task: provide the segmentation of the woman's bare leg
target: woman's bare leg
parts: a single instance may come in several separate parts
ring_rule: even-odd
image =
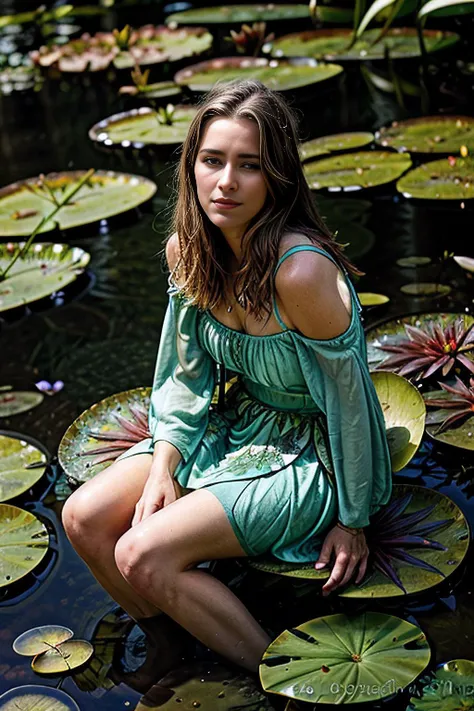
[[[142,598],[163,611],[207,646],[241,666],[253,671],[257,670],[262,655],[271,640],[240,600],[221,582],[202,570],[192,569],[199,562],[220,558],[245,556],[221,504],[211,492],[203,489],[192,492],[167,506],[125,533],[117,544],[115,551],[117,565],[123,576]]]

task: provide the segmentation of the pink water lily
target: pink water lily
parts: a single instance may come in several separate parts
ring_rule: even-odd
[[[113,461],[135,444],[151,436],[148,425],[148,414],[146,409],[140,406],[129,406],[132,416],[132,421],[129,420],[117,414],[113,415],[114,419],[118,423],[119,428],[113,431],[99,431],[89,430],[89,436],[105,443],[100,446],[96,447],[80,452],[80,456],[93,456],[92,466],[108,461]]]
[[[460,420],[474,415],[474,378],[470,378],[470,383],[468,387],[460,378],[456,376],[456,384],[452,386],[439,382],[440,387],[453,397],[435,398],[425,396],[425,404],[429,406],[441,408],[440,412],[433,413],[428,419],[433,424],[438,423],[441,418],[442,422],[436,431],[436,435],[442,432]]]

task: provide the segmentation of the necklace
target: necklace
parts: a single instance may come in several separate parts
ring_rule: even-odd
[[[243,309],[243,300],[241,296],[239,296],[235,301],[234,299],[234,303],[238,303]],[[230,313],[232,312],[233,308],[233,304],[230,304],[227,308],[227,312]]]

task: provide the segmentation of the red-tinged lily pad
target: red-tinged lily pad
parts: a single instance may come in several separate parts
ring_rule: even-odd
[[[474,662],[466,659],[456,659],[447,662],[437,669],[434,675],[430,677],[421,689],[421,697],[411,697],[407,711],[474,711],[474,705]]]
[[[63,691],[52,687],[37,685],[24,685],[9,690],[0,696],[0,709],[3,711],[80,711],[79,707],[75,701],[67,694]]]
[[[9,504],[0,504],[0,588],[10,586],[34,570],[47,553],[49,542],[49,536],[46,528],[42,522],[31,513]]]
[[[53,67],[62,72],[104,71],[112,64],[117,69],[133,68],[137,64],[141,66],[180,60],[184,58],[202,54],[212,47],[213,37],[204,27],[194,27],[174,29],[164,26],[147,25],[136,30],[131,30],[126,49],[121,49],[113,32],[100,32],[92,36],[86,33],[79,38],[60,45],[43,46],[29,54],[34,62],[43,67]]]
[[[271,43],[271,55],[276,58],[289,57],[312,57],[320,60],[331,61],[358,61],[383,59],[385,55],[385,47],[389,47],[391,59],[404,59],[420,56],[420,48],[416,28],[391,28],[380,42],[373,43],[381,30],[375,29],[366,31],[349,50],[352,33],[351,29],[329,29],[311,30],[285,35],[278,38]],[[423,34],[425,46],[428,52],[434,52],[450,47],[459,41],[459,35],[454,33],[435,30],[424,30]]]
[[[113,115],[95,124],[89,131],[89,137],[94,141],[108,147],[128,147],[141,148],[146,145],[173,145],[182,143],[186,137],[190,124],[196,113],[197,109],[190,106],[177,106],[172,108],[170,123],[163,123],[158,112],[151,108],[145,107]]]
[[[383,147],[389,147],[401,152],[420,153],[441,153],[458,154],[463,146],[468,149],[474,149],[474,117],[462,116],[451,116],[439,115],[411,119],[404,121],[394,121],[390,126],[381,128],[376,134],[376,142]]]
[[[174,76],[174,80],[177,84],[187,86],[192,90],[198,92],[208,92],[217,81],[228,81],[247,78],[258,79],[271,89],[282,91],[293,90],[329,80],[337,76],[343,71],[342,67],[336,64],[319,64],[313,60],[308,60],[304,62],[296,61],[281,61],[250,57],[223,57],[196,64],[181,70]]]
[[[410,157],[405,155],[390,152],[374,151],[365,151],[332,156],[304,164],[304,172],[308,183],[311,189],[317,190],[325,188],[331,191],[350,191],[365,188],[371,188],[394,181],[412,165]]]
[[[141,176],[125,173],[97,170],[76,193],[70,203],[64,205],[56,214],[53,219],[43,225],[41,233],[53,230],[58,223],[60,229],[67,229],[93,223],[128,211],[151,199],[157,189],[156,183]],[[87,171],[65,171],[31,178],[11,184],[0,189],[0,237],[29,236],[43,219],[54,210],[55,200],[62,200],[73,191]]]
[[[407,199],[440,200],[457,200],[464,201],[474,198],[474,158],[470,157],[465,158],[451,156],[423,164],[411,170],[398,181],[396,186],[398,191]]]
[[[18,391],[11,389],[0,393],[0,418],[7,418],[23,412],[26,412],[38,406],[43,401],[44,397],[41,393],[37,392],[23,391]]]
[[[345,151],[365,146],[371,143],[374,138],[374,134],[367,132],[350,132],[319,137],[301,144],[299,149],[300,157],[302,161],[308,160],[323,155],[327,155],[334,152]]]
[[[95,404],[79,416],[69,427],[61,440],[58,451],[58,457],[61,465],[69,478],[80,484],[96,475],[130,447],[142,439],[146,439],[145,431],[139,438],[122,426],[124,421],[133,425],[136,420],[135,412],[140,411],[147,414],[151,388],[137,388],[112,395]],[[103,442],[93,434],[98,433],[104,437]]]
[[[94,649],[90,642],[82,640],[69,640],[58,645],[55,649],[51,649],[34,657],[31,664],[32,669],[37,673],[42,674],[58,674],[72,671],[84,665],[92,656]]]
[[[188,24],[192,25],[197,24],[201,25],[233,23],[272,22],[281,20],[286,21],[309,18],[309,9],[307,4],[277,4],[253,3],[255,4],[231,5],[223,5],[215,7],[209,7],[195,8],[171,14],[166,19],[167,24]]]
[[[34,628],[28,630],[15,639],[13,643],[13,649],[17,654],[25,656],[35,656],[51,649],[73,637],[73,631],[66,627],[55,625],[48,625]]]
[[[350,617],[343,614],[331,615],[311,620],[292,629],[283,631],[269,646],[264,653],[259,669],[261,682],[265,691],[312,703],[347,704],[379,700],[392,695],[399,689],[404,689],[422,672],[429,662],[431,653],[429,645],[423,632],[414,625],[394,616],[376,612],[368,612]]]
[[[18,436],[8,436],[1,433],[0,438],[0,502],[4,502],[12,499],[29,490],[35,483],[39,481],[45,472],[48,461],[47,453]]]
[[[65,244],[33,243],[22,257],[18,258],[4,280],[0,282],[0,313],[34,302],[58,292],[82,274],[90,259],[90,255],[78,247],[71,247]],[[5,271],[13,258],[26,246],[24,242],[0,245],[0,273]]]

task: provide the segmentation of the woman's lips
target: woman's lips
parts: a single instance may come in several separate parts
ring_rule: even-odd
[[[241,203],[226,203],[214,201],[214,205],[221,209],[227,210],[235,208],[241,205],[239,204]]]

